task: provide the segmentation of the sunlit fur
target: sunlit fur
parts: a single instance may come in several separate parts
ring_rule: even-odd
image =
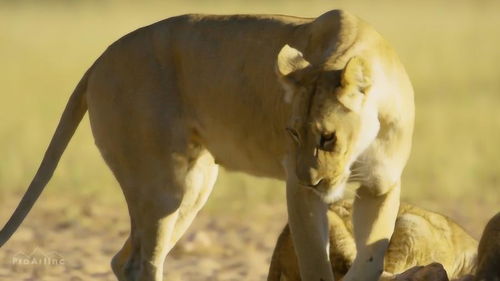
[[[356,258],[344,280],[349,281],[363,280],[368,281],[377,280],[382,271],[384,254],[393,231],[398,208],[402,173],[410,153],[414,116],[413,90],[407,75],[395,52],[377,32],[362,20],[343,12],[326,13],[315,20],[314,33],[308,39],[308,48],[292,44],[283,46],[276,60],[276,71],[285,93],[284,101],[291,104],[291,112],[288,118],[287,129],[290,135],[287,155],[285,159],[287,178],[287,199],[293,194],[303,194],[308,188],[321,196],[322,203],[335,201],[342,197],[347,182],[357,182],[361,188],[357,189],[353,219],[356,231],[354,236],[358,250]],[[308,280],[331,279],[325,272],[324,254],[319,261],[304,257],[311,252],[318,252],[327,247],[323,238],[311,244],[310,238],[320,233],[324,234],[324,220],[320,212],[319,203],[303,203],[302,212],[289,213],[289,222],[299,256],[302,277]],[[298,205],[306,199],[302,198],[292,205],[288,199],[288,207]],[[311,216],[315,218],[315,222],[310,221]]]
[[[302,274],[312,280],[333,280],[326,259],[326,247],[312,237],[321,236],[325,228],[324,203],[311,192],[305,194],[295,178],[311,168],[326,181],[315,190],[326,199],[339,198],[350,169],[358,155],[369,165],[355,168],[363,171],[364,186],[369,187],[372,194],[361,198],[369,203],[359,203],[361,213],[381,215],[377,222],[370,216],[358,223],[360,236],[369,238],[358,243],[361,258],[375,251],[374,266],[360,262],[347,280],[372,280],[377,274],[384,248],[372,249],[372,242],[387,240],[392,232],[393,221],[392,210],[397,208],[397,196],[384,196],[392,200],[370,205],[370,200],[381,194],[397,194],[399,178],[409,153],[413,120],[413,93],[407,76],[395,53],[373,29],[355,16],[340,10],[331,10],[314,19],[272,15],[184,15],[163,20],[130,33],[109,46],[86,73],[71,97],[38,172],[18,207],[0,233],[0,246],[8,240],[26,216],[49,180],[67,144],[87,111],[96,145],[121,186],[127,202],[132,223],[130,236],[111,263],[118,280],[162,280],[164,258],[186,230],[207,199],[215,182],[219,164],[227,169],[286,181],[289,221],[304,232],[295,232],[295,240],[304,250],[298,255],[302,261],[320,261],[302,266]],[[327,129],[336,131],[339,144],[330,152],[319,152],[317,158],[311,158],[320,133]],[[290,124],[300,131],[301,145],[288,145],[285,127]],[[285,170],[280,164],[282,159],[292,159]],[[290,168],[297,163],[297,173]],[[374,224],[376,229],[365,227]]]
[[[357,85],[363,77],[352,77],[359,68],[366,67],[358,61],[348,62],[348,65],[353,64],[352,69],[334,70],[309,67],[302,74],[300,86],[296,89],[297,93],[293,95],[292,105],[293,109],[289,125],[300,135],[300,143],[296,143],[294,151],[296,158],[296,174],[300,182],[307,186],[322,180],[320,184],[312,189],[330,203],[340,198],[347,182],[351,177],[351,167],[358,157],[376,137],[379,127],[377,107],[373,96],[367,94],[367,89],[363,89]],[[336,137],[335,144],[331,150],[322,150],[318,148],[322,134],[332,134]],[[285,83],[285,87],[290,88],[290,85]],[[302,66],[310,65],[302,62]]]
[[[461,227],[450,219],[442,215],[407,204],[402,204],[399,210],[395,231],[384,259],[384,269],[386,278],[400,273],[414,266],[422,266],[434,262],[438,262],[442,264],[451,280],[474,273],[476,265],[476,256],[478,243]],[[352,202],[344,200],[331,205],[328,215],[330,234],[330,259],[336,280],[340,280],[346,273],[352,264],[356,254],[356,246],[353,239],[352,210]],[[279,237],[273,254],[268,277],[268,281],[301,281],[293,245],[288,226],[286,226]],[[485,256],[484,263],[489,265],[490,271],[494,270],[496,260],[493,255]],[[494,236],[486,233],[483,236],[495,243]],[[499,247],[491,247],[492,254]]]

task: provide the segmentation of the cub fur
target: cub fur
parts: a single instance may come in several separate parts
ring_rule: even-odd
[[[394,233],[390,241],[384,261],[385,276],[401,273],[414,266],[421,266],[436,262],[441,263],[448,274],[451,280],[474,272],[476,263],[477,243],[464,229],[450,219],[442,215],[407,204],[402,203],[400,207],[396,222]],[[351,266],[356,255],[356,246],[352,237],[353,227],[351,222],[352,216],[352,201],[342,200],[330,206],[328,214],[330,237],[330,259],[336,280],[342,278]],[[287,224],[279,237],[272,258],[269,272],[268,281],[296,281],[301,280],[289,228]],[[491,239],[487,243],[492,244],[499,241]],[[498,230],[490,235],[498,235]],[[494,254],[493,252],[489,252],[484,255]]]

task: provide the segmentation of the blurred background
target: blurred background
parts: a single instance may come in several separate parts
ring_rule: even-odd
[[[0,156],[0,225],[9,217],[34,174],[70,94],[85,71],[108,45],[130,31],[168,17],[186,13],[208,13],[223,14],[246,13],[285,14],[315,18],[327,10],[338,8],[346,9],[368,21],[393,45],[407,69],[415,89],[417,111],[413,151],[403,177],[402,200],[448,215],[462,224],[474,237],[479,238],[486,221],[500,208],[500,2],[492,0],[421,1],[324,1],[320,0],[304,1],[203,1],[199,0],[169,1],[76,1],[30,1],[2,0],[0,4]],[[121,192],[94,145],[87,118],[85,118],[65,153],[51,182],[30,215],[14,238],[0,252],[0,276],[13,280],[113,280],[108,264],[111,257],[120,247],[128,233],[128,216]],[[165,279],[170,280],[261,280],[265,279],[269,258],[277,235],[286,221],[283,183],[222,171],[208,204],[180,244],[168,258]],[[17,265],[12,263],[12,256],[19,252],[29,254],[36,248],[45,253],[56,252],[65,258],[64,266]]]

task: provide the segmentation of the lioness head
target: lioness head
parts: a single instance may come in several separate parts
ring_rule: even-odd
[[[313,188],[318,194],[328,201],[333,200],[340,196],[345,185],[351,175],[351,166],[360,154],[375,138],[379,129],[379,125],[375,103],[370,97],[371,77],[369,65],[365,60],[359,57],[351,57],[342,69],[330,69],[323,65],[313,65],[304,58],[301,52],[285,44],[278,55],[276,69],[279,79],[285,90],[284,100],[292,105],[292,112],[286,129],[291,137],[291,155],[295,165],[295,174],[300,184]]]

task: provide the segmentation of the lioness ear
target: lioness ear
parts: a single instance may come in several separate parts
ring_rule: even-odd
[[[352,57],[347,63],[345,68],[342,73],[341,78],[341,82],[342,90],[339,92],[338,99],[344,106],[356,112],[360,110],[366,97],[366,95],[371,85],[370,72],[368,67],[366,61],[358,57]]]
[[[357,57],[352,57],[347,63],[345,68],[342,73],[341,82],[342,87],[357,87],[364,95],[371,85],[370,73],[367,63],[364,59]]]
[[[300,71],[305,69],[311,65],[307,60],[305,60],[302,53],[296,49],[286,44],[281,50],[277,56],[276,67],[276,72],[280,81],[285,91],[284,101],[288,103],[291,103],[294,93],[298,85],[300,78]]]

